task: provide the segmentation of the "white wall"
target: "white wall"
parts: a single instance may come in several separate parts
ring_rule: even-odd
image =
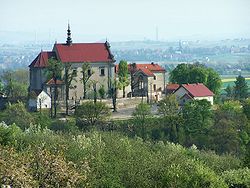
[[[47,108],[51,108],[51,100],[50,96],[45,92],[43,91],[34,99],[29,99],[29,108],[32,109],[40,109],[40,98],[41,100],[41,108],[43,109]]]

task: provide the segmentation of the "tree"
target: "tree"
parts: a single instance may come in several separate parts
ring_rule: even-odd
[[[128,66],[127,62],[123,60],[121,60],[119,64],[118,73],[119,82],[118,83],[118,88],[123,90],[123,98],[125,98],[125,90],[126,86],[128,86],[130,82],[129,83],[128,74],[129,76]]]
[[[237,154],[239,155],[246,146],[249,140],[249,135],[248,137],[249,131],[249,125],[247,119],[247,118],[243,112],[243,110],[239,101],[226,101],[225,103],[220,105],[215,112],[214,125],[211,129],[211,141],[212,141],[211,145],[213,149],[220,153],[232,153]]]
[[[222,86],[222,82],[219,74],[217,73],[219,72],[217,72],[211,68],[208,68],[207,71],[207,82],[205,84],[208,88],[216,94],[219,94],[221,86]]]
[[[243,99],[247,98],[248,94],[248,86],[246,81],[244,77],[240,75],[236,78],[234,90],[235,96],[235,98],[239,100],[239,99]]]
[[[184,63],[177,65],[177,66],[174,70],[170,72],[170,81],[173,83],[183,84],[192,83],[202,83],[205,85],[212,91],[216,94],[218,94],[222,83],[219,75],[217,72],[210,68],[208,68],[203,65],[199,63],[191,64],[185,64]]]
[[[10,71],[5,71],[1,74],[0,79],[0,91],[3,91],[9,98],[18,99],[25,97],[27,97],[28,93],[28,85],[29,81],[28,76],[29,75],[27,70],[19,69],[20,70]]]
[[[30,124],[34,123],[34,119],[32,115],[26,110],[25,105],[21,102],[19,102],[15,104],[9,104],[2,114],[1,113],[0,121],[4,121],[6,124],[10,125],[14,123],[18,126],[23,130],[29,128]]]
[[[169,116],[176,115],[178,112],[178,103],[175,95],[166,95],[166,97],[159,102],[159,106],[158,111],[159,113],[164,115],[165,116]]]
[[[66,98],[65,96],[66,104],[66,115],[68,115],[69,105],[68,106],[69,94],[69,89],[70,89],[72,85],[72,81],[76,79],[75,78],[77,75],[77,71],[72,69],[72,64],[70,63],[66,63],[64,67],[65,73],[64,77],[65,83]]]
[[[197,100],[189,101],[191,102],[185,104],[182,110],[182,113],[185,127],[186,137],[187,137],[186,144],[189,145],[195,144],[196,145],[202,147],[206,144],[206,140],[204,136],[208,133],[209,129],[212,125],[212,119],[213,113],[211,109],[211,107],[212,107],[210,102],[204,99],[202,100]]]
[[[229,85],[228,84],[225,90],[226,92],[226,96],[231,99],[232,98],[234,97],[234,88]]]
[[[105,103],[101,102],[97,102],[95,103],[91,101],[88,101],[81,105],[76,107],[75,114],[76,117],[81,120],[86,121],[88,125],[95,125],[107,119],[110,115],[110,111],[108,107]]]
[[[139,103],[141,104],[137,105],[132,115],[133,115],[134,119],[139,125],[142,131],[142,138],[145,139],[146,139],[146,129],[145,124],[146,126],[146,120],[151,114],[151,110],[150,105],[143,103]]]
[[[117,97],[117,82],[115,79],[111,84],[111,88],[110,92],[112,100],[113,108],[113,112],[117,112],[117,99],[116,101]]]
[[[250,99],[246,99],[243,103],[243,111],[247,118],[250,119]]]
[[[54,86],[53,90],[54,102],[53,107],[54,105],[54,118],[56,117],[57,111],[57,95],[58,97],[57,84],[58,82],[56,81],[60,78],[61,78],[62,69],[63,69],[61,61],[57,60],[54,58],[50,58],[48,61],[48,65],[47,69],[49,76],[50,74],[52,78],[54,83],[53,84],[53,88]],[[52,105],[51,107],[51,118],[52,116]],[[52,97],[51,100],[52,102]]]
[[[101,85],[101,86],[98,91],[99,95],[101,99],[104,99],[105,95],[105,90],[104,85]]]
[[[83,84],[83,98],[86,99],[87,85],[88,82],[90,78],[94,73],[91,69],[91,67],[89,63],[85,62],[82,65],[82,72],[81,70],[82,76],[81,80]]]

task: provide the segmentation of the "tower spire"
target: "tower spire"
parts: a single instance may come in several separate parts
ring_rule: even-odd
[[[72,45],[72,40],[71,35],[70,24],[68,23],[67,35],[67,39],[66,44],[68,45]]]

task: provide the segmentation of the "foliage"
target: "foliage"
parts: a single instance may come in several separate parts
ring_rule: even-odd
[[[105,90],[104,85],[101,85],[101,86],[98,91],[100,98],[103,99],[105,98],[105,94],[106,94]]]
[[[118,83],[118,88],[123,90],[123,98],[125,98],[125,87],[129,85],[130,82],[128,78],[129,73],[128,66],[127,62],[123,60],[121,60],[119,64],[118,73],[119,82]]]
[[[81,80],[83,84],[83,98],[86,99],[87,88],[87,84],[90,78],[94,73],[91,69],[91,67],[89,63],[85,62],[82,65],[82,72],[81,70],[82,76]]]
[[[215,111],[214,125],[211,130],[211,135],[212,141],[211,145],[217,152],[221,153],[228,152],[236,154],[240,154],[245,149],[246,145],[249,141],[249,125],[247,121],[247,118],[243,112],[239,101],[226,101],[225,103],[217,107],[219,108]]]
[[[5,109],[1,115],[0,120],[5,122],[7,124],[12,124],[14,123],[18,126],[23,130],[27,129],[30,125],[30,124],[34,123],[34,119],[32,115],[26,110],[25,105],[21,102],[19,102],[15,104],[9,104],[6,109]]]
[[[134,119],[136,124],[139,125],[140,130],[141,128],[142,134],[143,139],[147,138],[146,137],[146,129],[145,124],[147,119],[151,114],[151,110],[150,105],[149,105],[145,103],[139,103],[141,104],[137,105],[132,115],[133,115]]]
[[[217,72],[210,68],[208,68],[203,65],[198,63],[192,64],[182,64],[184,63],[177,65],[177,67],[171,72],[170,73],[170,81],[173,83],[183,84],[192,83],[202,83],[205,85],[212,91],[216,94],[218,94],[220,90],[222,83],[219,75]]]
[[[62,71],[63,69],[62,62],[54,58],[50,58],[48,61],[48,65],[46,71],[47,69],[48,79],[50,79],[52,78],[54,82],[53,87],[53,95],[50,96],[54,98],[50,100],[52,101],[53,99],[53,107],[51,104],[51,118],[52,116],[52,109],[54,106],[54,118],[56,118],[57,112],[57,98],[58,94],[57,85],[57,80],[61,78]]]
[[[79,106],[77,106],[75,111],[75,115],[78,120],[81,120],[86,121],[87,125],[95,125],[105,120],[109,117],[110,113],[110,111],[106,104],[102,102],[97,102],[95,103],[91,101],[88,101]]]
[[[20,132],[14,145],[10,142],[5,148],[0,143],[0,186],[5,185],[10,185],[14,187],[182,187],[227,187],[231,185],[231,182],[242,182],[247,185],[249,170],[242,168],[239,159],[229,155],[220,156],[211,152],[199,151],[193,147],[188,149],[176,144],[170,143],[144,141],[139,137],[130,138],[114,132],[89,132],[84,134],[80,132],[68,134],[66,133],[57,133],[44,129],[28,129],[30,131]],[[5,125],[3,129],[9,129]],[[236,174],[235,178],[230,174]],[[241,173],[245,177],[240,177]]]
[[[235,98],[239,100],[239,99],[243,99],[247,98],[248,94],[248,85],[244,77],[240,75],[236,78],[234,90],[235,96]]]
[[[17,138],[22,131],[21,130],[21,129],[14,124],[10,125],[6,125],[3,121],[1,124],[0,122],[0,144],[3,145],[10,145],[15,146],[17,143]]]
[[[175,95],[166,95],[166,97],[159,102],[159,106],[158,111],[159,113],[165,115],[163,116],[176,115],[178,112],[178,103]]]
[[[185,144],[190,145],[194,144],[201,147],[201,146],[205,144],[205,135],[208,133],[209,129],[212,125],[212,119],[213,113],[211,109],[211,103],[208,101],[204,99],[205,100],[197,100],[189,101],[191,102],[185,104],[182,110],[182,114],[183,116],[186,135],[187,139]]]
[[[223,172],[222,177],[229,186],[229,187],[234,188],[250,187],[250,169],[246,168],[242,169],[234,170],[231,170]]]
[[[27,70],[19,69],[20,70],[10,71],[6,71],[1,74],[0,81],[0,91],[4,91],[7,96],[11,98],[18,99],[18,98],[27,97],[28,93],[28,85],[29,81],[28,76],[29,74]]]
[[[64,66],[65,73],[64,75],[65,89],[66,97],[65,95],[66,103],[66,115],[68,115],[69,106],[68,102],[69,98],[69,89],[74,87],[72,87],[72,82],[77,76],[77,70],[73,70],[72,65],[71,63],[66,63]]]

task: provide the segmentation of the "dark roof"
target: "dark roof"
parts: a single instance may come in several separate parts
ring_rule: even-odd
[[[56,55],[54,52],[50,52],[46,51],[48,52],[40,52],[39,54],[33,61],[29,66],[30,67],[36,67],[43,68],[48,66],[48,59],[52,58],[53,56],[55,59]]]
[[[186,89],[192,97],[201,97],[210,96],[214,96],[214,93],[208,89],[205,85],[201,83],[196,83],[198,84],[183,84],[179,87],[182,87]]]
[[[55,44],[54,46],[54,50],[56,50],[58,57],[63,63],[68,62],[74,63],[75,62],[114,62],[112,54],[110,52],[109,48],[106,43],[74,43],[70,45],[64,44]]]

